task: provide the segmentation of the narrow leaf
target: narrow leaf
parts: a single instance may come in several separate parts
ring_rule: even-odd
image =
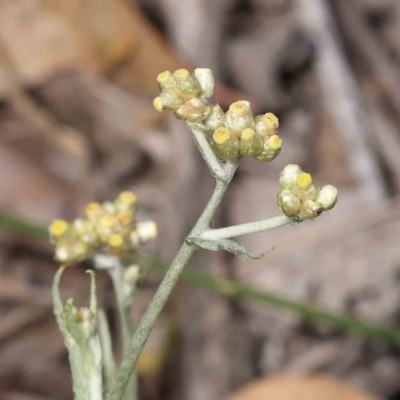
[[[242,256],[254,259],[260,259],[265,253],[259,255],[255,255],[251,253],[248,249],[232,240],[228,239],[218,240],[211,240],[198,238],[194,237],[186,238],[186,243],[190,245],[195,245],[199,247],[207,250],[214,251],[224,250],[234,254],[238,256]]]

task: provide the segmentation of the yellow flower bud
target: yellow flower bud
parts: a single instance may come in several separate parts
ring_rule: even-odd
[[[214,132],[216,130],[222,126],[223,121],[224,113],[222,109],[219,105],[215,105],[210,107],[210,112],[207,117],[203,122],[205,129],[204,131],[206,134],[211,136]]]
[[[119,201],[130,206],[132,206],[136,205],[137,201],[137,197],[136,196],[133,192],[129,191],[125,191],[121,192],[118,198]]]
[[[57,239],[61,237],[68,231],[69,225],[66,221],[62,220],[55,220],[50,226],[49,228],[49,232],[51,236]]]
[[[231,160],[237,157],[239,153],[240,143],[237,135],[233,133],[228,129],[224,127],[221,127],[214,132],[213,137],[213,141],[211,142],[211,146],[216,155],[223,159],[227,160]]]
[[[279,179],[280,185],[282,189],[292,189],[293,185],[296,183],[297,177],[304,171],[298,165],[294,164],[289,164],[280,172]]]
[[[257,134],[256,134],[254,130],[250,128],[246,128],[240,135],[240,149],[239,151],[241,155],[246,156],[253,157],[259,154],[263,147],[263,141],[261,137]]]
[[[271,136],[275,134],[279,126],[279,121],[277,117],[272,113],[267,113],[264,115],[262,115],[255,117],[255,130],[262,138]]]
[[[98,225],[103,228],[111,228],[115,226],[116,224],[116,220],[114,216],[112,215],[105,215],[100,218],[98,222]]]
[[[296,180],[296,186],[302,190],[303,190],[307,191],[311,186],[313,182],[312,176],[308,173],[303,172],[299,174]]]
[[[162,91],[166,89],[166,88],[173,87],[175,83],[173,76],[170,71],[164,71],[157,76],[157,81],[161,92]]]
[[[277,196],[277,202],[278,208],[282,211],[284,215],[289,216],[293,216],[297,214],[299,212],[301,204],[300,200],[289,190],[284,189],[280,191]]]
[[[230,106],[228,111],[225,113],[223,122],[226,127],[231,131],[237,135],[240,135],[244,129],[249,128],[253,129],[254,125],[253,114],[250,107],[250,103],[247,101],[237,101]]]
[[[282,144],[282,140],[278,135],[274,135],[270,137],[265,137],[263,140],[263,148],[260,153],[256,156],[254,157],[258,160],[264,162],[270,162],[274,160],[280,153]]]
[[[293,193],[297,196],[303,201],[309,199],[314,201],[318,198],[320,188],[318,184],[315,182],[310,174],[303,172],[298,175],[295,183],[292,188]]]
[[[117,218],[118,218],[118,222],[122,225],[128,225],[132,223],[133,221],[133,215],[131,211],[124,211],[120,213]]]
[[[178,94],[185,99],[190,99],[197,96],[201,92],[201,88],[198,79],[194,75],[189,73],[186,69],[180,69],[174,72],[173,77],[175,80],[175,88]]]
[[[175,110],[182,104],[184,100],[177,92],[174,87],[169,87],[164,90],[161,93],[158,97],[153,100],[153,105],[156,110],[160,112],[164,110]]]
[[[93,203],[89,203],[85,208],[85,215],[90,219],[94,219],[98,217],[101,213],[102,211],[101,207],[99,203],[91,202]]]
[[[336,205],[338,198],[338,192],[336,188],[334,186],[330,185],[326,185],[321,188],[318,196],[316,201],[320,204],[324,211],[325,210],[330,210]]]
[[[122,235],[114,233],[115,234],[111,234],[108,241],[109,246],[113,248],[121,248],[124,244],[124,239]]]

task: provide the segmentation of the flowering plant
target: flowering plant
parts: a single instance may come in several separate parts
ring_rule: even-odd
[[[216,181],[216,187],[208,203],[178,252],[134,333],[130,319],[130,308],[141,273],[140,266],[129,264],[129,256],[140,250],[142,245],[157,235],[155,222],[136,222],[136,196],[130,192],[122,192],[115,201],[102,204],[90,203],[85,210],[86,217],[70,223],[56,219],[49,229],[55,248],[55,258],[61,265],[55,277],[53,287],[54,311],[70,357],[76,400],[103,400],[102,367],[106,378],[108,400],[132,400],[138,398],[134,370],[139,357],[157,319],[178,280],[183,269],[198,247],[212,251],[225,250],[235,254],[253,258],[259,258],[231,239],[238,236],[277,228],[289,224],[297,224],[306,219],[312,219],[333,208],[337,201],[337,189],[330,185],[321,187],[310,175],[294,164],[287,165],[279,175],[281,189],[277,196],[277,205],[283,215],[263,220],[217,229],[210,229],[209,224],[227,189],[242,158],[246,156],[265,163],[271,162],[280,154],[282,141],[278,134],[279,120],[273,113],[254,116],[249,102],[244,100],[233,103],[225,113],[219,105],[210,105],[209,100],[213,93],[214,79],[211,70],[200,67],[192,73],[184,69],[162,72],[157,78],[161,94],[153,102],[156,111],[172,111],[175,117],[186,122],[192,133],[197,146]],[[92,281],[90,308],[75,308],[71,299],[63,305],[59,293],[59,281],[65,265],[91,258],[96,268],[108,271],[113,282],[121,321],[124,352],[123,362],[117,372],[113,360],[107,322],[103,313],[97,310],[94,272],[90,270]]]

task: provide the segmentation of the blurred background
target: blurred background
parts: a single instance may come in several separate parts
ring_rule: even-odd
[[[152,100],[157,93],[156,75],[166,69],[212,67],[218,84],[213,99],[226,109],[236,99],[250,99],[256,114],[273,111],[281,120],[280,135],[285,142],[280,156],[270,165],[245,159],[212,225],[219,227],[280,215],[275,204],[279,172],[287,163],[298,163],[323,183],[338,186],[341,198],[336,208],[312,222],[241,238],[240,242],[255,252],[271,251],[258,261],[243,260],[224,253],[199,251],[156,326],[138,366],[142,400],[177,400],[346,399],[400,399],[400,243],[400,0],[0,0],[0,400],[72,400],[71,380],[66,352],[52,313],[50,287],[56,267],[44,228],[55,218],[72,219],[80,215],[86,202],[111,200],[122,190],[133,190],[139,198],[139,219],[154,219],[159,225],[159,239],[146,251],[157,256],[158,263],[148,262],[148,272],[135,301],[134,318],[140,319],[162,276],[162,272],[205,205],[214,185],[185,124],[152,109]],[[88,301],[89,279],[84,265],[69,268],[63,278],[62,293],[83,307]],[[101,304],[111,318],[112,329],[120,355],[119,330],[109,279],[98,273],[98,293]]]

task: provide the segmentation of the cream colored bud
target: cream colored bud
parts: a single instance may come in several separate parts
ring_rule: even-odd
[[[198,68],[194,70],[194,74],[197,78],[201,88],[201,97],[205,98],[209,98],[213,95],[214,85],[214,78],[211,69],[205,68]]]
[[[169,87],[162,91],[160,95],[152,102],[156,110],[160,112],[164,110],[170,110],[174,111],[182,104],[184,100],[177,92],[174,87]]]
[[[141,242],[141,239],[137,231],[135,230],[130,233],[130,242],[133,248],[136,249],[140,246]]]
[[[210,145],[216,155],[223,159],[227,160],[231,160],[237,157],[239,153],[240,143],[237,135],[233,133],[228,129],[223,126],[215,131],[213,135],[213,139]]]
[[[282,189],[292,189],[293,185],[296,183],[297,177],[304,171],[298,165],[294,164],[289,164],[280,172],[279,177],[279,182]]]
[[[187,120],[188,122],[197,123],[204,121],[210,113],[210,107],[204,103],[201,99],[195,97],[189,100],[188,100],[181,105],[174,113],[177,119]]]
[[[309,173],[301,172],[298,176],[295,183],[292,188],[293,193],[295,193],[303,202],[307,199],[315,201],[319,194],[320,188],[317,182],[316,183]]]
[[[224,113],[222,109],[219,105],[215,105],[210,107],[210,112],[207,117],[203,122],[203,123],[205,127],[205,132],[206,134],[211,136],[214,132],[216,130],[222,126],[223,121]]]
[[[97,239],[97,237],[94,224],[93,222],[86,220],[78,219],[74,221],[73,225],[77,234],[83,242],[89,245],[92,245],[96,243]]]
[[[110,214],[112,214],[116,212],[116,208],[114,203],[108,201],[102,204],[102,209],[105,213]]]
[[[253,129],[254,125],[253,114],[248,101],[237,101],[230,106],[228,111],[225,113],[223,122],[226,127],[231,131],[237,135],[240,135],[244,129],[249,128]]]
[[[81,261],[87,258],[89,250],[88,246],[83,242],[81,241],[76,241],[72,246],[71,262],[74,261]]]
[[[263,147],[263,141],[261,137],[257,134],[256,134],[254,130],[250,128],[246,128],[240,136],[240,149],[239,151],[241,155],[246,156],[253,157],[257,155],[262,151]]]
[[[277,130],[279,126],[279,121],[277,117],[272,113],[267,113],[264,115],[262,115],[255,117],[255,129],[258,134],[262,137],[268,137],[276,134]]]
[[[137,225],[137,232],[142,242],[146,242],[157,237],[158,233],[158,231],[156,223],[152,221],[146,221],[144,222],[139,222]]]
[[[201,91],[200,84],[196,76],[195,76],[185,69],[179,69],[173,73],[173,77],[175,80],[175,88],[178,94],[185,99],[190,99],[197,96]]]
[[[129,284],[132,285],[136,284],[140,277],[140,267],[137,265],[132,265],[127,268],[124,273],[124,281]]]
[[[162,91],[169,87],[173,87],[175,83],[175,81],[171,72],[169,71],[164,71],[157,76],[157,80],[159,87],[160,91]]]
[[[316,201],[319,203],[324,210],[330,210],[336,205],[338,198],[338,192],[336,188],[334,186],[330,185],[326,185],[321,188],[318,196]]]
[[[312,200],[308,199],[306,199],[302,204],[300,209],[300,213],[302,217],[308,219],[312,219],[320,215],[323,210],[320,204]]]
[[[255,158],[260,161],[265,162],[270,162],[272,161],[280,154],[281,150],[282,142],[281,138],[277,135],[274,135],[270,137],[265,137],[263,140],[263,148],[259,154],[254,157]]]
[[[277,204],[279,208],[283,213],[284,215],[289,216],[293,216],[297,214],[299,212],[301,204],[300,200],[289,190],[282,190],[278,193],[277,200]]]
[[[58,247],[58,245],[55,251],[55,259],[61,263],[67,263],[70,259],[70,254],[71,254],[67,246],[62,246]]]

